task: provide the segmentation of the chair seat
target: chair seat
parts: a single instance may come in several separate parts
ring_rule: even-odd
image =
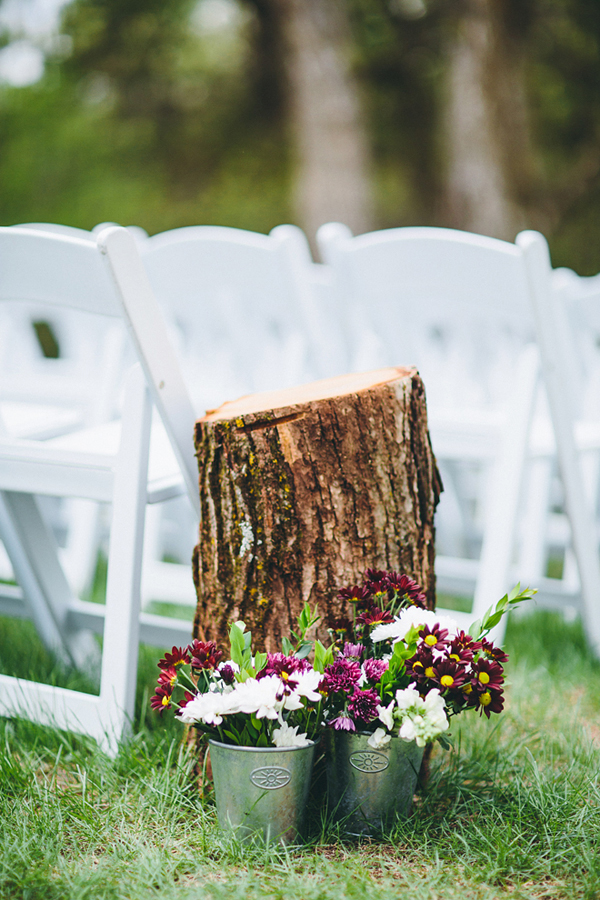
[[[5,489],[61,497],[81,497],[109,503],[113,493],[113,474],[121,437],[121,422],[114,421],[86,429],[82,429],[45,441],[36,441],[9,437],[0,439],[0,463],[3,469],[3,484]],[[155,413],[151,435],[148,485],[149,502],[158,502],[181,495],[185,490],[181,472],[162,423]]]
[[[80,410],[66,408],[52,405],[28,403],[15,401],[2,401],[0,405],[0,419],[9,435],[18,438],[27,438],[39,440],[45,440],[73,430],[81,425],[82,419]]]

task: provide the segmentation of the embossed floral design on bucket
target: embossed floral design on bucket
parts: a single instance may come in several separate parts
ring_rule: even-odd
[[[221,828],[234,830],[239,839],[248,840],[257,835],[262,836],[265,843],[276,842],[291,844],[300,842],[303,830],[316,743],[310,742],[308,746],[287,748],[235,746],[209,740],[218,819]]]
[[[406,816],[410,810],[424,751],[424,747],[418,747],[415,741],[407,741],[393,736],[385,747],[375,750],[368,743],[371,734],[329,730],[325,733],[328,809],[334,820],[340,822],[346,834],[358,836],[376,833],[392,825],[400,817]]]

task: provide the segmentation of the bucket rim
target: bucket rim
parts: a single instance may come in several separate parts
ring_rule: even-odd
[[[245,746],[225,743],[209,738],[208,745],[238,751],[259,752],[263,753],[268,752],[288,752],[308,750],[316,746],[320,742],[311,740],[308,744],[303,746],[289,747],[267,747]]]

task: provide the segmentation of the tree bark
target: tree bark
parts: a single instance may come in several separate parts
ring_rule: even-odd
[[[321,616],[320,637],[326,637],[326,627],[349,612],[348,604],[337,597],[340,588],[356,583],[367,567],[403,571],[420,583],[432,608],[435,602],[434,557],[434,512],[441,486],[428,435],[424,386],[415,369],[391,368],[358,375],[343,376],[298,388],[242,398],[207,414],[195,426],[201,506],[200,540],[194,556],[194,574],[199,597],[193,635],[225,645],[231,621],[242,619],[252,631],[256,648],[274,651],[293,626],[305,602],[318,605]]]
[[[464,0],[454,39],[450,47],[444,133],[448,156],[447,182],[445,219],[454,227],[509,240],[526,224],[525,208],[539,180],[533,162],[525,89],[523,52],[516,28],[509,28],[509,12],[507,4],[496,0]]]
[[[338,221],[345,223],[356,233],[366,232],[373,227],[369,140],[363,118],[358,86],[352,72],[350,62],[352,43],[346,3],[341,0],[273,0],[279,12],[286,62],[291,123],[298,167],[295,190],[298,219],[313,244],[316,230],[325,222]]]

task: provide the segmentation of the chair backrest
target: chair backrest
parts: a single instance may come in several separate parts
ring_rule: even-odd
[[[110,276],[95,243],[90,240],[54,232],[22,227],[0,227],[0,302],[15,300],[44,305],[69,308],[98,315],[119,317],[121,313]]]
[[[353,368],[416,363],[425,379],[430,405],[437,406],[496,404],[502,397],[513,365],[523,346],[535,337],[529,302],[529,289],[522,251],[515,244],[450,229],[412,227],[391,229],[354,237],[345,226],[333,223],[320,228],[317,238],[323,259],[333,269],[340,312],[346,311],[353,348]]]
[[[303,232],[292,226],[282,226],[266,235],[226,227],[192,226],[161,233],[139,243],[139,249],[154,292],[166,316],[171,322],[179,356],[197,407],[205,408],[240,394],[297,384],[320,375],[311,356],[311,336],[323,333],[316,320],[307,275],[312,264]]]
[[[154,293],[139,253],[136,237],[126,229],[118,226],[110,226],[97,235],[98,248],[106,258],[107,270],[112,277],[117,303],[123,315],[138,358],[143,368],[152,398],[158,410],[177,460],[194,509],[199,512],[198,473],[193,444],[194,425],[199,411],[195,409],[185,383],[177,356],[170,339],[168,328]]]
[[[154,297],[137,251],[135,239],[125,228],[113,227],[104,230],[95,241],[43,230],[10,227],[0,229],[0,304],[16,301],[52,308],[65,308],[131,324],[131,308],[137,302],[142,304],[139,314],[143,320],[139,329],[128,328],[152,393],[180,466],[194,508],[198,508],[197,473],[193,444],[193,429],[196,416],[180,373],[175,354],[170,345],[164,320]]]
[[[598,420],[600,408],[600,276],[583,277],[568,269],[560,268],[552,271],[552,286],[558,300],[557,314],[563,316],[562,327],[569,332],[568,339],[563,343],[563,351],[568,359],[568,369],[573,382],[572,395],[576,404],[576,414],[582,418]]]
[[[126,363],[124,332],[113,286],[97,248],[95,240],[89,232],[67,227],[36,224],[0,229],[0,396],[3,401],[15,401],[81,408],[81,418],[89,424],[104,420],[115,414],[115,383],[122,374]],[[57,344],[57,358],[45,358],[33,327],[40,324]]]

